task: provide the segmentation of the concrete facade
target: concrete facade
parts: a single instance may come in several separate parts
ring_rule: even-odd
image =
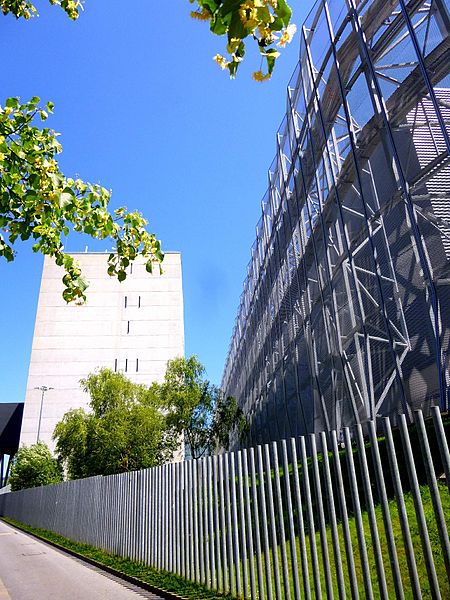
[[[82,253],[73,255],[81,264],[83,273],[90,283],[85,305],[66,304],[62,297],[63,286],[62,282],[63,270],[46,257],[44,262],[30,362],[20,443],[28,445],[36,443],[38,437],[53,449],[52,435],[55,425],[70,408],[86,407],[89,399],[80,387],[79,381],[100,366],[122,372],[133,381],[146,384],[163,381],[167,360],[184,355],[184,332],[181,254],[168,252],[165,256],[162,276],[157,268],[151,275],[146,272],[144,261],[137,260],[128,269],[127,279],[121,283],[106,274],[108,253]],[[42,395],[41,386],[52,388],[45,392],[40,416]]]

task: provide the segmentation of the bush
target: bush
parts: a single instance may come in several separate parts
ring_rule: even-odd
[[[40,486],[57,483],[62,481],[62,469],[58,462],[52,455],[47,445],[41,441],[29,447],[24,446],[19,449],[14,458],[9,481],[12,491],[17,491],[22,489]]]

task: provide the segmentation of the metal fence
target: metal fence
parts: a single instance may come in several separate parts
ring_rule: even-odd
[[[432,408],[432,418],[425,421],[421,412],[416,412],[414,425],[408,427],[404,415],[399,417],[399,429],[393,429],[388,418],[382,419],[383,437],[378,437],[374,421],[342,431],[308,435],[236,452],[129,473],[73,481],[0,495],[0,514],[27,524],[56,532],[64,536],[178,575],[239,597],[256,599],[345,598],[441,598],[450,597],[450,547],[446,520],[450,513],[450,461],[447,440],[448,416],[443,420],[439,408]]]

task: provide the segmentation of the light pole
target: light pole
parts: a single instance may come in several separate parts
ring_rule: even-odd
[[[40,431],[42,415],[43,408],[44,396],[45,392],[46,392],[54,388],[46,386],[42,385],[44,386],[35,387],[34,389],[40,390],[42,391],[40,407],[38,426],[37,435],[37,444],[39,441]]]

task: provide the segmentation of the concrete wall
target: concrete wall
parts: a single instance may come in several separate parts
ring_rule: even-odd
[[[133,381],[146,384],[163,379],[167,360],[184,354],[184,332],[181,257],[180,253],[165,253],[164,272],[161,276],[157,268],[152,276],[145,271],[144,261],[136,261],[128,271],[127,279],[121,283],[107,275],[107,253],[81,253],[73,256],[82,264],[83,273],[90,283],[87,293],[88,300],[84,305],[66,304],[62,297],[62,282],[63,270],[46,257],[43,270],[29,370],[23,422],[20,443],[28,445],[37,442],[42,391],[34,388],[42,386],[52,387],[44,396],[39,438],[53,448],[52,435],[55,425],[69,408],[86,407],[89,397],[80,389],[79,381],[100,366],[123,372]]]

